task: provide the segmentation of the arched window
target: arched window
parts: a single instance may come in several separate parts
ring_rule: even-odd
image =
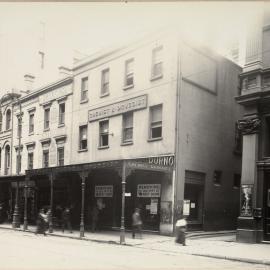
[[[9,130],[11,127],[11,111],[9,110],[7,110],[6,115],[6,130]]]
[[[5,175],[8,175],[10,171],[10,147],[8,144],[5,148]]]
[[[0,112],[0,132],[2,132],[2,112]]]

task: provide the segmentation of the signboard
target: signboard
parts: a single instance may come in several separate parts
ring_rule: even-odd
[[[109,117],[125,113],[131,111],[147,108],[147,95],[143,95],[137,97],[126,100],[121,101],[116,103],[101,107],[97,108],[98,109],[89,110],[88,114],[88,118],[89,122],[95,121],[100,119]]]
[[[150,214],[152,214],[156,215],[157,214],[158,206],[158,199],[151,199],[150,212]]]
[[[251,185],[242,185],[241,190],[241,216],[247,216],[245,217],[252,216],[252,192],[253,186]]]
[[[160,197],[161,184],[138,184],[137,189],[137,197]]]
[[[95,197],[112,197],[113,195],[113,185],[99,185],[95,186]]]
[[[189,216],[190,214],[190,200],[184,200],[183,205],[183,215],[185,216]]]

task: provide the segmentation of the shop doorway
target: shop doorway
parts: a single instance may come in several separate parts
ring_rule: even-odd
[[[203,214],[204,194],[204,190],[205,174],[203,173],[191,171],[186,171],[185,174],[185,181],[184,200],[188,201],[189,207],[189,214],[187,218],[188,224],[188,228],[192,230],[199,230],[203,229]]]
[[[266,173],[265,175],[264,182],[264,239],[268,241],[270,241],[270,173]]]

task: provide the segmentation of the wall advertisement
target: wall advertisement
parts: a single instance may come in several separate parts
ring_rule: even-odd
[[[96,185],[95,188],[95,197],[99,198],[106,197],[113,197],[113,185]]]
[[[137,189],[137,197],[160,197],[161,184],[138,184]]]

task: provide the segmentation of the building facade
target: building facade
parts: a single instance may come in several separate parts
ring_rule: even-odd
[[[270,8],[269,3],[260,3],[257,11],[255,10],[253,14],[256,21],[252,20],[247,38],[246,64],[240,76],[241,88],[241,94],[236,99],[239,104],[243,105],[244,111],[243,117],[239,122],[239,128],[243,135],[243,157],[242,170],[241,193],[241,203],[240,216],[238,219],[237,240],[243,242],[258,242],[270,240],[270,195],[269,156],[269,81],[270,75],[269,71],[270,65]]]
[[[241,70],[237,65],[206,49],[194,46],[180,39],[178,35],[166,34],[158,34],[124,47],[101,52],[76,63],[72,70],[72,76],[34,92],[20,99],[23,115],[22,136],[13,136],[14,145],[12,162],[16,163],[19,146],[18,137],[21,137],[22,170],[25,174],[25,188],[37,192],[26,198],[27,210],[31,204],[37,208],[46,205],[51,209],[54,217],[58,206],[70,206],[73,211],[73,225],[81,228],[81,233],[91,222],[91,211],[96,204],[100,209],[99,226],[103,228],[119,228],[123,230],[131,227],[131,217],[135,207],[142,209],[143,229],[168,234],[173,232],[174,223],[183,213],[188,216],[189,228],[209,230],[235,228],[239,209],[239,194],[241,159],[239,144],[239,138],[235,136],[235,124],[241,113],[241,107],[233,100],[238,90],[238,75]],[[65,125],[61,124],[64,102]],[[51,229],[55,221],[51,218]],[[18,114],[18,104],[14,112]]]

